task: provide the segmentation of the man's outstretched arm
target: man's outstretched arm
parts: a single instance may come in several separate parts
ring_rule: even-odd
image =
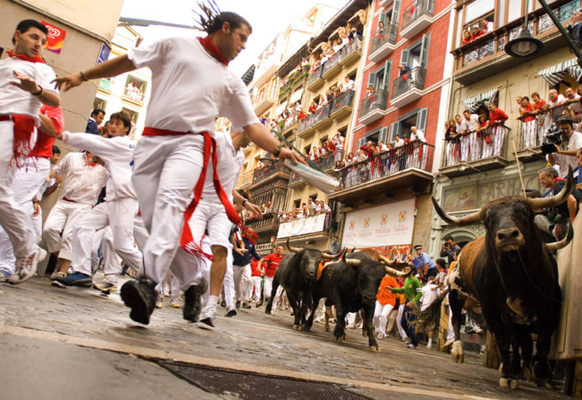
[[[131,61],[127,55],[123,55],[104,62],[98,65],[83,71],[56,79],[56,86],[59,90],[66,91],[80,85],[84,82],[89,80],[116,76],[136,69],[135,64]]]

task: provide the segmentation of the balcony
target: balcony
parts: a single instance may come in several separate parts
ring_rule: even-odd
[[[343,160],[343,150],[338,150],[339,153],[335,156],[333,152],[328,152],[323,156],[314,158],[313,162],[320,171],[324,172],[333,169],[335,164],[336,160]],[[301,177],[294,173],[290,174],[289,186],[295,186],[295,187],[304,185],[305,183]]]
[[[298,135],[300,137],[304,138],[309,136],[314,131],[313,126],[312,120],[314,119],[315,114],[307,115],[304,119],[299,122]]]
[[[342,49],[342,54],[340,62],[343,66],[347,68],[359,59],[361,55],[362,42],[358,38],[354,38],[349,44],[345,45]]]
[[[373,37],[371,47],[369,58],[372,62],[376,63],[387,57],[389,55],[394,51],[396,47],[396,43],[398,26],[395,24],[390,24],[385,30],[385,32],[380,33],[376,32]]]
[[[353,101],[356,92],[352,90],[348,90],[332,100],[330,112],[330,117],[338,121],[342,119],[351,114]]]
[[[331,214],[320,214],[309,217],[279,224],[278,227],[277,239],[285,239],[289,238],[290,241],[295,241],[309,239],[324,239],[329,237],[328,232],[331,226]]]
[[[331,109],[334,104],[332,99],[332,102],[318,109],[312,116],[311,120],[312,128],[315,130],[322,130],[329,126],[332,122],[331,118],[329,118]]]
[[[274,96],[266,95],[268,94],[262,94],[264,95],[257,99],[253,102],[253,107],[255,114],[260,115],[262,114],[270,108],[275,104],[276,104],[276,100]]]
[[[386,7],[390,6],[393,2],[393,0],[380,0],[379,3],[380,6],[382,7]]]
[[[145,95],[144,94],[141,89],[135,86],[131,85],[125,87],[122,97],[123,100],[131,102],[138,105],[143,105]]]
[[[336,53],[322,65],[322,71],[321,75],[323,79],[329,80],[338,74],[342,70],[342,66],[340,62],[341,58],[341,50]]]
[[[367,199],[372,202],[376,199],[385,197],[404,190],[408,190],[417,193],[427,193],[430,189],[433,178],[431,171],[434,153],[434,145],[419,141],[414,141],[389,151],[374,156],[370,159],[350,165],[338,172],[338,178],[340,182],[340,190],[330,195],[328,200],[340,201],[349,207]]]
[[[434,0],[422,0],[417,2],[416,1],[404,10],[402,16],[402,27],[400,35],[410,40],[432,24],[432,19],[434,8]]]
[[[552,108],[545,111],[530,115],[524,115],[518,119],[517,148],[518,155],[521,161],[531,161],[545,158],[541,151],[541,145],[547,141],[547,134],[553,121],[564,112],[568,113],[576,125],[582,122],[582,107],[580,101],[572,100]]]
[[[425,85],[426,69],[422,67],[414,67],[407,75],[409,76],[400,76],[393,81],[391,100],[391,105],[398,108],[417,100],[421,97]]]
[[[254,172],[252,169],[247,171],[239,177],[239,181],[238,182],[237,187],[243,190],[246,190],[252,184]]]
[[[252,229],[259,235],[269,232],[277,232],[279,227],[278,213],[274,212],[263,213],[262,219],[255,218],[245,219],[245,225]]]
[[[324,81],[322,77],[321,77],[323,66],[324,65],[320,65],[315,71],[310,72],[310,74],[307,80],[307,89],[313,92],[317,90],[323,86]]]
[[[449,177],[454,177],[505,167],[509,161],[505,158],[507,138],[510,129],[504,125],[500,124],[496,124],[479,133],[473,132],[461,137],[458,143],[448,142],[444,150],[444,155],[442,159],[442,165],[439,171],[442,174]],[[463,143],[467,143],[468,152],[462,151]]]
[[[281,133],[285,136],[286,136],[294,129],[298,127],[299,120],[298,115],[297,113],[286,118],[285,120],[281,121],[280,128],[281,126]]]
[[[259,168],[255,168],[253,175],[252,183],[250,189],[255,188],[258,184],[263,182],[273,177],[281,177],[287,179],[289,178],[289,174],[288,170],[284,167],[283,163],[278,160],[264,160],[271,165],[265,165]]]
[[[365,124],[369,124],[374,121],[380,118],[384,115],[383,111],[386,110],[388,97],[388,91],[386,90],[375,91],[372,95],[368,94],[365,98],[361,100],[360,107],[360,115],[359,119],[361,123]]]
[[[479,37],[469,43],[460,46],[452,52],[455,57],[455,80],[464,85],[469,85],[508,69],[532,60],[514,58],[506,54],[504,50],[505,44],[518,36],[523,24],[523,17]],[[540,8],[528,14],[528,26],[534,37],[542,41],[544,45],[542,52],[536,57],[540,57],[565,46],[564,40],[544,10]],[[572,14],[578,7],[579,1],[558,0],[551,3],[550,7],[556,16],[565,24]]]
[[[111,89],[112,81],[107,79],[100,79],[98,83],[98,89],[102,91],[110,93],[111,91]]]

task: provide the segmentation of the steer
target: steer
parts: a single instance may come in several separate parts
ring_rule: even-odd
[[[271,314],[272,304],[274,299],[279,285],[283,286],[294,314],[294,323],[293,328],[297,330],[303,330],[306,323],[306,316],[307,310],[311,308],[313,286],[316,280],[317,270],[322,260],[331,260],[340,257],[342,253],[334,255],[311,248],[302,248],[291,246],[287,240],[287,246],[291,253],[286,254],[281,261],[274,276],[271,295],[266,307],[266,314]]]
[[[456,266],[448,277],[449,295],[455,339],[451,353],[455,361],[463,362],[462,347],[459,328],[462,308],[479,302],[488,327],[497,341],[502,365],[499,385],[505,387],[517,388],[520,373],[529,371],[532,363],[532,347],[531,332],[537,332],[536,353],[533,359],[533,371],[538,384],[547,384],[550,374],[547,358],[550,350],[552,332],[558,327],[561,304],[561,293],[558,281],[557,265],[551,252],[565,246],[572,238],[571,226],[566,238],[557,243],[544,243],[534,221],[535,211],[564,203],[572,189],[572,174],[569,170],[567,183],[559,194],[553,197],[531,199],[519,197],[508,197],[490,202],[473,214],[459,218],[447,215],[433,197],[433,204],[440,217],[450,225],[461,226],[483,221],[487,234],[470,242],[462,249]],[[521,348],[525,371],[521,370],[520,348]],[[513,350],[513,359],[510,358],[510,344]]]
[[[336,325],[334,331],[335,340],[341,343],[345,338],[345,316],[350,312],[363,311],[365,320],[365,328],[368,337],[370,350],[378,352],[378,345],[374,336],[373,323],[373,317],[377,292],[382,279],[386,273],[398,276],[405,276],[409,271],[399,271],[390,267],[393,263],[378,253],[367,250],[350,253],[348,258],[344,255],[341,261],[329,264],[324,268],[321,276],[314,287],[312,311],[306,325],[306,330],[310,329],[312,325],[315,311],[321,298],[326,298],[325,305],[328,307],[335,306],[336,312]]]

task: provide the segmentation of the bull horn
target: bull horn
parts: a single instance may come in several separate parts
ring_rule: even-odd
[[[304,249],[297,247],[291,246],[289,242],[289,237],[286,244],[289,251],[297,253],[301,252]]]
[[[378,256],[383,263],[388,266],[390,266],[394,265],[395,261],[391,261],[386,257],[381,254],[378,254]]]
[[[398,277],[402,277],[407,276],[410,272],[410,268],[408,268],[408,267],[401,271],[399,271],[396,269],[386,266],[385,267],[386,273],[390,275]]]
[[[358,266],[361,264],[361,260],[355,259],[345,259],[345,263],[349,265]]]
[[[443,220],[449,224],[454,225],[461,226],[479,222],[481,219],[482,210],[477,211],[469,215],[460,218],[449,216],[440,206],[434,197],[431,197],[434,207],[437,213]]]
[[[340,253],[334,254],[329,253],[321,251],[322,258],[329,259],[336,259],[342,257],[343,255],[347,250],[348,249],[344,249],[339,252]]]
[[[556,242],[546,243],[545,244],[546,249],[551,252],[561,249],[565,247],[569,244],[573,237],[573,229],[572,224],[570,221],[568,225],[568,230],[566,236],[561,240]]]
[[[567,181],[562,190],[556,195],[551,197],[545,198],[527,198],[526,200],[531,206],[534,210],[538,210],[546,208],[556,207],[566,201],[568,197],[571,193],[574,185],[572,169],[570,165],[568,170]]]

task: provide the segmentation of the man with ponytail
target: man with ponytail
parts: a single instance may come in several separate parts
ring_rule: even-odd
[[[247,89],[243,82],[228,69],[228,63],[244,49],[251,30],[249,22],[235,13],[218,11],[215,3],[200,6],[204,15],[200,19],[200,26],[208,35],[203,38],[173,38],[161,40],[150,45],[132,49],[127,54],[72,75],[57,79],[58,86],[66,91],[88,80],[114,76],[147,66],[152,70],[153,89],[147,112],[146,126],[134,154],[134,182],[142,217],[149,236],[144,248],[144,273],[139,280],[127,282],[121,289],[122,299],[131,310],[130,317],[136,322],[148,324],[156,302],[159,287],[170,270],[182,282],[190,282],[192,286],[204,285],[202,281],[191,282],[194,265],[173,262],[181,244],[185,246],[193,240],[189,226],[185,223],[193,213],[199,201],[206,176],[213,177],[215,189],[227,211],[232,207],[214,171],[216,140],[214,130],[215,118],[221,116],[230,120],[235,131],[243,131],[251,141],[280,159],[301,162],[300,157],[280,144],[254,114]],[[233,220],[232,212],[228,212],[229,218]],[[192,290],[198,294],[203,290]]]

